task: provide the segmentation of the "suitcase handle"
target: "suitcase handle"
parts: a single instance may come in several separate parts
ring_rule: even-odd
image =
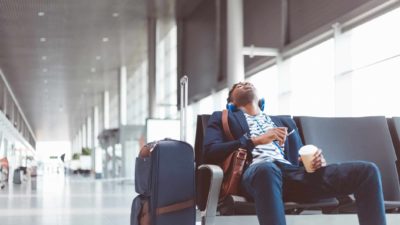
[[[194,199],[191,199],[189,200],[177,203],[162,207],[157,208],[156,211],[156,215],[158,216],[166,213],[170,213],[173,212],[178,211],[192,207],[194,207],[195,203]]]
[[[187,141],[187,116],[188,96],[188,78],[185,74],[180,80],[180,137],[181,141]]]

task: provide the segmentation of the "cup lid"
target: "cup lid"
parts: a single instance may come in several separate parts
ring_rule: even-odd
[[[306,155],[313,154],[319,149],[314,145],[306,145],[302,147],[301,147],[299,151],[300,156],[301,155]]]

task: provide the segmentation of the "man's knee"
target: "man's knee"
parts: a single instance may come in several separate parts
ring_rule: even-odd
[[[268,162],[266,163],[259,163],[253,166],[257,167],[255,168],[254,169],[254,179],[260,179],[265,181],[274,182],[281,182],[282,178],[282,175],[280,169],[274,163]]]
[[[375,163],[366,161],[359,161],[355,163],[355,171],[358,177],[359,177],[363,179],[368,179],[379,180],[380,178],[380,172],[378,167]]]
[[[363,166],[363,168],[365,172],[366,173],[371,176],[375,176],[379,175],[380,171],[379,173],[379,169],[378,167],[375,163],[371,162],[362,162]]]

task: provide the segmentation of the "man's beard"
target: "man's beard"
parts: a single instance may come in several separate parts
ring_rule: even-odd
[[[244,106],[248,104],[253,102],[256,97],[256,93],[253,91],[245,91],[247,92],[242,92],[238,94],[237,98],[235,99],[238,106]]]

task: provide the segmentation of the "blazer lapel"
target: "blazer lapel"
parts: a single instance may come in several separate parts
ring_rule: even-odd
[[[249,133],[249,129],[246,118],[243,112],[239,110],[239,111],[233,113],[233,115],[235,119],[240,125],[240,126],[242,129],[243,133]]]

